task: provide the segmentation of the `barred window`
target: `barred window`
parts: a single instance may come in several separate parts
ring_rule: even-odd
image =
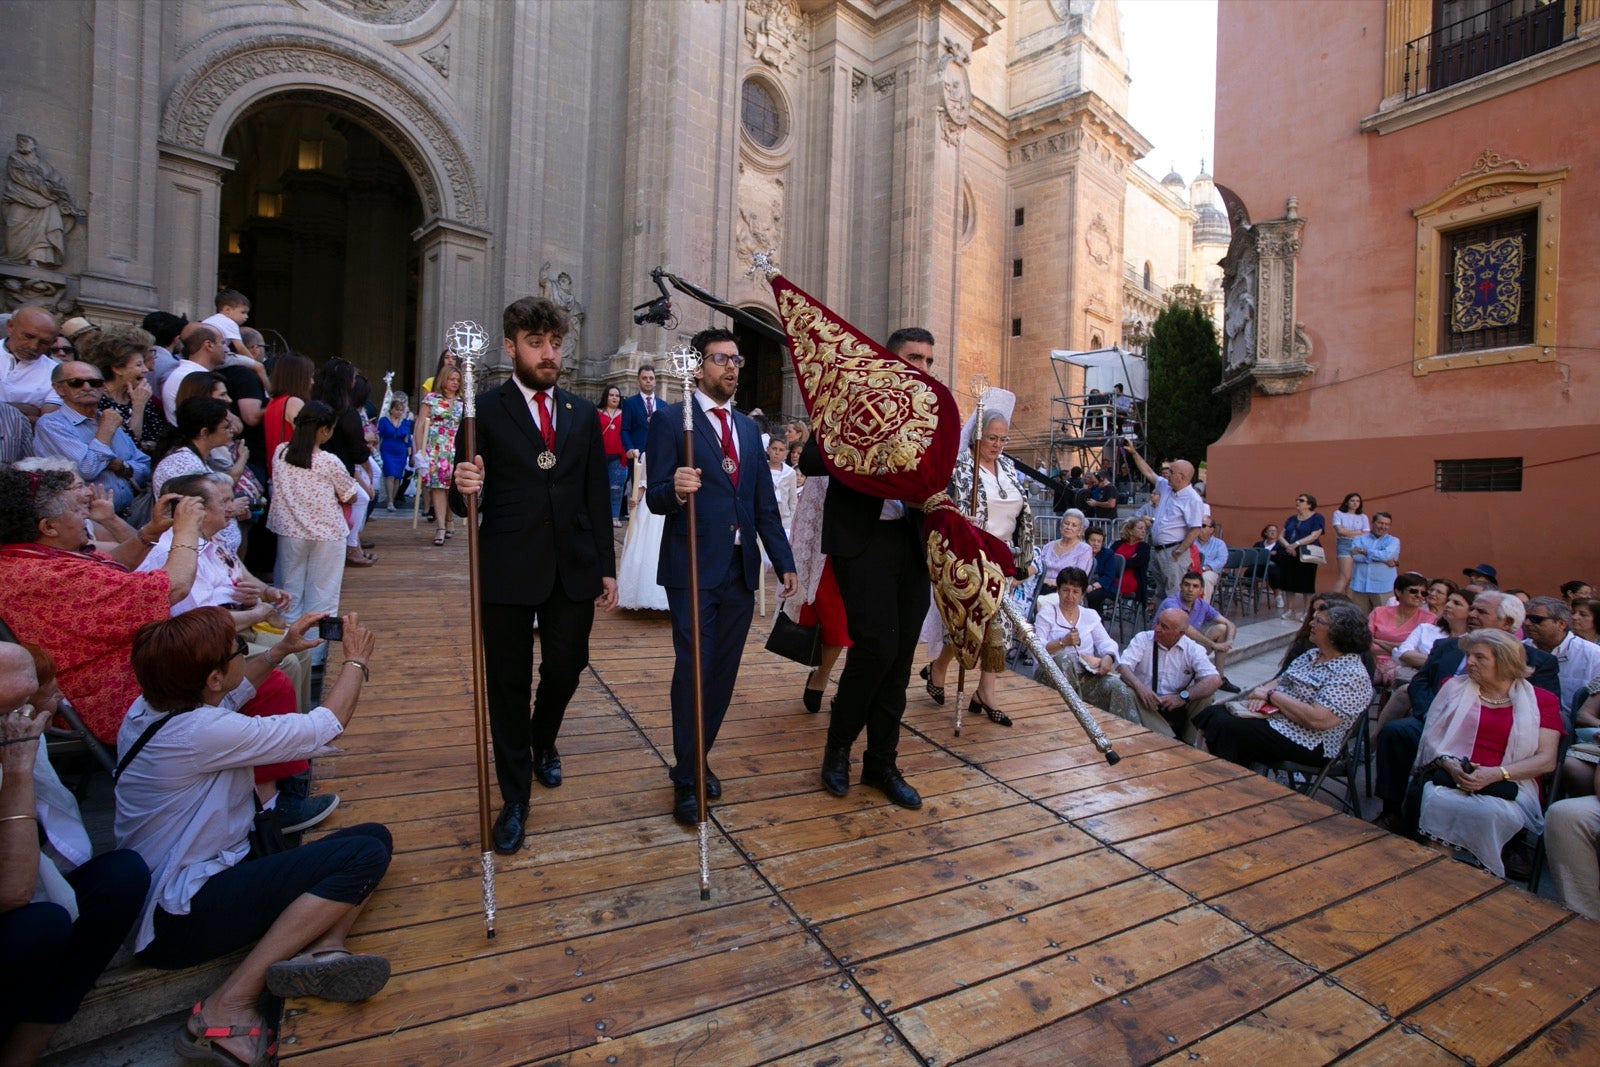
[[[744,129],[755,142],[765,148],[772,148],[779,144],[783,136],[783,115],[780,103],[770,88],[757,79],[751,78],[744,82],[742,90],[741,118]]]
[[[1537,212],[1528,212],[1448,232],[1443,235],[1444,254],[1441,334],[1446,342],[1442,349],[1449,353],[1478,351],[1532,343],[1534,338],[1537,232]]]
[[[1522,488],[1523,460],[1522,456],[1463,460],[1436,460],[1435,465],[1435,491],[1442,493],[1484,492],[1520,492]]]

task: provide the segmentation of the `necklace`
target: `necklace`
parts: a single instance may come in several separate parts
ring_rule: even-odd
[[[1496,698],[1492,698],[1486,695],[1480,694],[1480,702],[1486,706],[1495,707],[1501,707],[1511,704],[1511,699],[1508,693],[1505,697]]]

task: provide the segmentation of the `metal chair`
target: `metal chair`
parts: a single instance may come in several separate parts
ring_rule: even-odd
[[[1362,712],[1346,731],[1340,743],[1338,754],[1321,766],[1285,761],[1255,764],[1253,768],[1269,776],[1280,773],[1286,776],[1289,787],[1309,798],[1324,790],[1328,778],[1343,782],[1345,786],[1341,809],[1345,814],[1359,815],[1356,786],[1356,769],[1362,765],[1359,760],[1370,714],[1370,706]]]
[[[1228,606],[1237,602],[1240,585],[1244,578],[1243,569],[1246,550],[1235,548],[1229,548],[1224,566],[1219,575],[1216,596],[1218,610],[1225,614]]]

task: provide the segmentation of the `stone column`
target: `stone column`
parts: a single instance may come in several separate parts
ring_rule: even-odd
[[[490,231],[436,218],[413,232],[412,239],[420,244],[420,268],[417,351],[412,355],[418,383],[431,375],[447,329],[456,320],[471,319],[483,326],[490,337],[498,341],[501,307],[488,307],[485,296]]]
[[[235,167],[235,160],[160,141],[156,193],[155,232],[162,234],[163,257],[155,263],[156,301],[165,310],[197,319],[211,315],[218,272],[218,231],[222,180]]]

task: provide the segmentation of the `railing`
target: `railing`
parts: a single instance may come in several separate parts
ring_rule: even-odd
[[[1576,0],[1506,0],[1479,13],[1438,28],[1406,44],[1406,66],[1404,76],[1404,98],[1409,99],[1463,82],[1576,38],[1577,18],[1567,19],[1567,7]]]

